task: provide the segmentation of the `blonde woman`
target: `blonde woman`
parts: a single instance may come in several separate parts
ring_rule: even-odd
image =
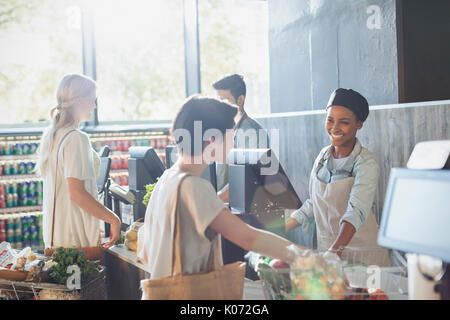
[[[52,109],[50,115],[52,119],[51,125],[43,134],[40,146],[38,169],[44,181],[43,200],[43,236],[45,247],[95,247],[101,245],[101,220],[111,225],[110,241],[104,244],[105,249],[111,246],[118,240],[120,233],[120,219],[111,211],[98,202],[97,197],[96,179],[99,159],[97,154],[92,148],[87,134],[77,129],[81,121],[87,121],[95,107],[96,93],[96,83],[91,79],[82,75],[70,74],[63,77],[57,89],[57,106]]]

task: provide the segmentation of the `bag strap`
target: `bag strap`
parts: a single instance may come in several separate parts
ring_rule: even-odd
[[[175,224],[174,231],[175,233],[173,241],[173,246],[172,269],[172,276],[175,274],[182,274],[182,270],[181,249],[181,235],[180,220],[179,203],[181,186],[184,179],[191,175],[185,173],[182,177],[179,183],[177,188],[177,192],[175,210]],[[212,248],[209,257],[213,259],[213,268],[217,269],[221,266],[218,262],[218,256],[219,252],[218,247],[220,239],[220,235],[218,235],[215,240],[212,244]],[[212,263],[207,263],[210,265]]]
[[[61,147],[62,143],[68,135],[72,132],[77,131],[74,129],[66,133],[60,141],[57,151],[56,156],[55,176],[54,185],[55,185],[54,190],[53,212],[52,215],[52,228],[51,243],[51,247],[52,249],[54,245],[53,240],[54,242],[54,230],[55,222],[56,202],[56,192],[58,165],[59,151]]]

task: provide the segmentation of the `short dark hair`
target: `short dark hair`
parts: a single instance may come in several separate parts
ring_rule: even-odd
[[[225,134],[227,130],[232,130],[235,124],[234,118],[237,113],[238,109],[229,103],[214,98],[204,97],[199,95],[195,95],[188,98],[184,103],[174,119],[171,132],[176,144],[179,145],[182,143],[182,137],[174,137],[173,134],[176,130],[181,129],[187,130],[190,134],[191,140],[191,150],[183,149],[183,152],[188,155],[196,155],[194,148],[194,122],[200,121],[202,125],[202,139],[205,132],[210,129],[217,129],[223,134]],[[203,151],[204,142],[202,148],[202,153]]]
[[[244,81],[242,76],[238,74],[232,74],[234,75],[229,75],[217,81],[213,84],[213,88],[216,90],[230,90],[231,93],[235,99],[236,100],[237,100],[239,96],[243,95],[246,96],[246,85]]]

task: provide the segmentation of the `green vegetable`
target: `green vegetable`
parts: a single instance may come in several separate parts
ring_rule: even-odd
[[[67,268],[72,265],[76,265],[80,268],[81,276],[81,284],[85,283],[95,278],[99,275],[99,269],[98,262],[91,261],[87,260],[84,254],[77,250],[73,248],[63,248],[61,247],[56,249],[53,259],[54,262],[57,262],[57,265],[54,265],[51,269],[49,275],[51,279],[60,284],[66,284],[68,278],[72,275],[69,273],[67,273]]]
[[[146,206],[147,206],[149,201],[154,188],[157,182],[154,182],[156,183],[146,185],[145,187],[146,189],[146,193],[143,199],[142,203]],[[157,180],[159,179],[158,177]]]

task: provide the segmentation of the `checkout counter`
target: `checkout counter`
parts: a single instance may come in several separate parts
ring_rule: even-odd
[[[450,300],[450,271],[446,264],[450,262],[450,240],[448,229],[450,222],[449,210],[450,206],[450,141],[442,141],[418,144],[412,154],[407,168],[395,168],[391,171],[380,228],[378,242],[381,246],[407,253],[408,261],[408,285],[409,299],[437,299]],[[229,154],[230,207],[233,213],[246,222],[253,226],[266,229],[284,236],[284,217],[290,209],[294,210],[300,207],[301,203],[283,169],[269,149],[265,150],[241,150],[235,149]],[[137,261],[136,254],[123,246],[117,245],[108,250],[105,258],[107,270],[107,295],[109,299],[141,299],[140,281],[149,277],[149,272],[144,265]],[[223,245],[224,264],[239,260],[243,261],[245,254],[243,250],[224,240]],[[140,159],[151,158],[151,152],[140,152]],[[145,213],[140,211],[135,205],[135,217],[142,217]],[[149,166],[143,166],[134,173],[130,170],[130,178],[139,170],[148,170]],[[264,174],[265,170],[271,170],[271,174]],[[276,167],[268,166],[276,162]],[[246,274],[247,278],[251,278],[251,274]]]
[[[230,210],[244,221],[252,226],[265,229],[278,234],[284,236],[284,218],[286,211],[299,208],[301,203],[283,169],[270,149],[248,150],[235,149],[230,154]],[[107,196],[113,199],[107,203],[113,203],[112,209],[121,217],[120,207],[117,202],[132,206],[134,221],[145,216],[145,206],[141,205],[142,198],[145,193],[145,185],[156,182],[158,177],[163,173],[164,167],[152,148],[130,148],[129,171],[129,190],[116,186],[110,187],[107,191]],[[146,266],[138,262],[136,253],[127,249],[122,245],[117,245],[106,251],[105,260],[107,275],[107,299],[140,299],[140,281],[149,277],[149,271]],[[226,264],[236,261],[245,261],[245,251],[223,238],[222,247],[223,259]],[[210,182],[216,190],[215,163],[209,165],[202,177]],[[166,149],[166,161],[168,168],[177,161],[173,146]],[[252,280],[258,279],[256,274],[249,266],[245,276]]]
[[[165,167],[155,151],[152,147],[129,147],[130,157],[128,161],[129,181],[129,186],[128,188],[105,181],[104,196],[104,204],[118,215],[122,221],[121,231],[125,231],[133,222],[145,218],[146,207],[142,202],[146,192],[145,186],[156,182],[159,177],[163,174]],[[136,253],[126,248],[124,244],[118,244],[108,249],[105,253],[106,281],[107,299],[120,300],[138,300],[141,298],[140,281],[149,278],[150,273],[146,265],[138,262]],[[124,208],[128,208],[131,215],[128,220],[124,218]],[[109,236],[108,229],[105,234]]]

